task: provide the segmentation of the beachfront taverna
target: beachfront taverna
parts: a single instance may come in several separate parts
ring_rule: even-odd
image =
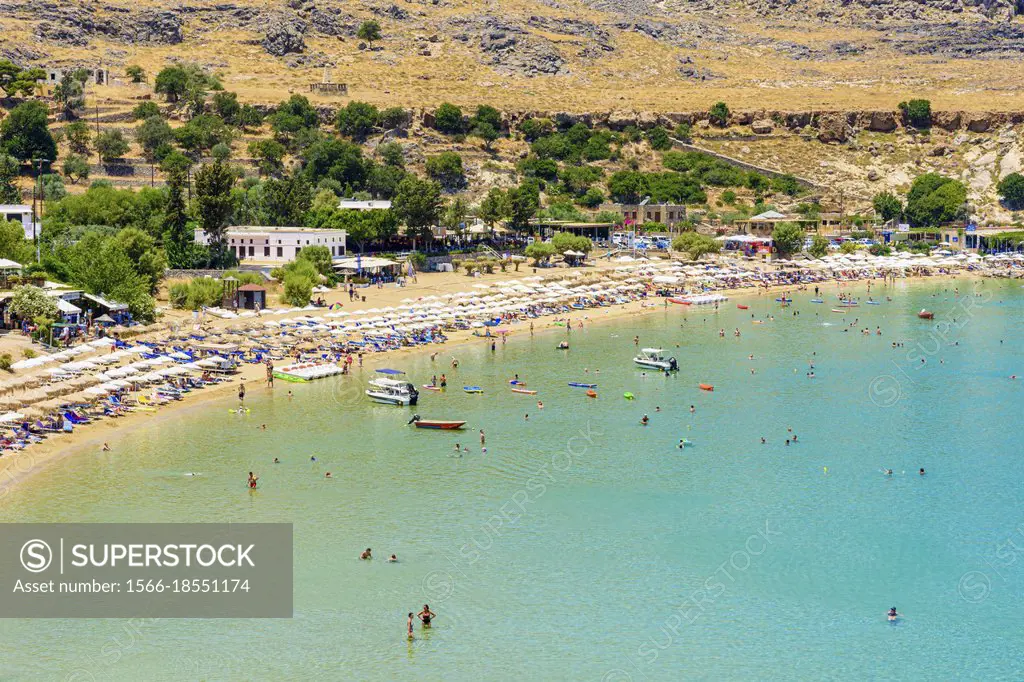
[[[310,246],[323,246],[329,248],[332,258],[346,255],[346,234],[345,230],[294,227],[246,226],[229,227],[225,232],[225,240],[229,249],[235,254],[239,261],[247,261],[274,263],[286,263],[294,261],[303,248]],[[203,230],[195,229],[195,242],[208,245],[209,239]]]

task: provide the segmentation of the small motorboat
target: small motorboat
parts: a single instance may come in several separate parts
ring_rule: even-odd
[[[934,312],[923,309],[917,313],[917,316],[922,319],[934,319]]]
[[[748,310],[749,308],[749,306],[741,304],[737,304],[737,308],[741,310]]]
[[[536,395],[538,391],[534,390],[530,390],[523,388],[511,388],[511,392],[519,394],[532,395]]]
[[[471,394],[481,394],[484,392],[481,386],[464,386],[463,388],[464,392]]]
[[[674,357],[666,358],[662,355],[663,350],[659,348],[644,348],[634,359],[634,363],[642,367],[651,368],[667,371],[678,371],[677,361]]]
[[[370,398],[376,402],[400,406],[409,405],[416,405],[418,398],[418,392],[411,383],[401,380],[381,378],[368,381],[370,388],[364,392]]]
[[[442,430],[455,430],[460,429],[465,425],[466,421],[444,420],[427,420],[423,419],[417,414],[412,417],[408,424],[413,424],[416,428]]]
[[[577,382],[568,382],[569,387],[588,388],[597,388],[597,384],[593,384]]]

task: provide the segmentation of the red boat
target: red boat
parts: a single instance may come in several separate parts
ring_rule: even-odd
[[[426,429],[445,430],[455,430],[460,429],[465,425],[466,421],[438,420],[425,420],[416,415],[410,422],[418,428]]]
[[[934,313],[923,308],[917,315],[920,319],[934,319]]]
[[[738,303],[737,308],[741,310],[745,310],[749,309],[749,306],[740,304],[739,305]]]

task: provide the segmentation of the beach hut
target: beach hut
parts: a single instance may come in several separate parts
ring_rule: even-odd
[[[266,288],[255,284],[246,284],[237,288],[237,299],[238,307],[248,310],[261,310],[266,308]]]

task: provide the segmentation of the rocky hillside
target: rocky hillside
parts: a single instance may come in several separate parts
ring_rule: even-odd
[[[223,73],[226,86],[251,100],[278,101],[286,90],[306,91],[331,66],[334,81],[348,83],[352,97],[391,104],[429,106],[447,99],[464,105],[485,101],[506,109],[686,111],[723,99],[734,108],[845,109],[889,109],[908,96],[927,96],[938,109],[1024,109],[1019,79],[1019,56],[1024,46],[1023,0],[489,0],[87,0],[0,0],[0,53],[21,63],[108,65],[116,77],[128,63],[141,63],[151,74],[172,59],[196,60]],[[383,38],[369,46],[355,37],[359,24],[369,18],[381,23]]]

